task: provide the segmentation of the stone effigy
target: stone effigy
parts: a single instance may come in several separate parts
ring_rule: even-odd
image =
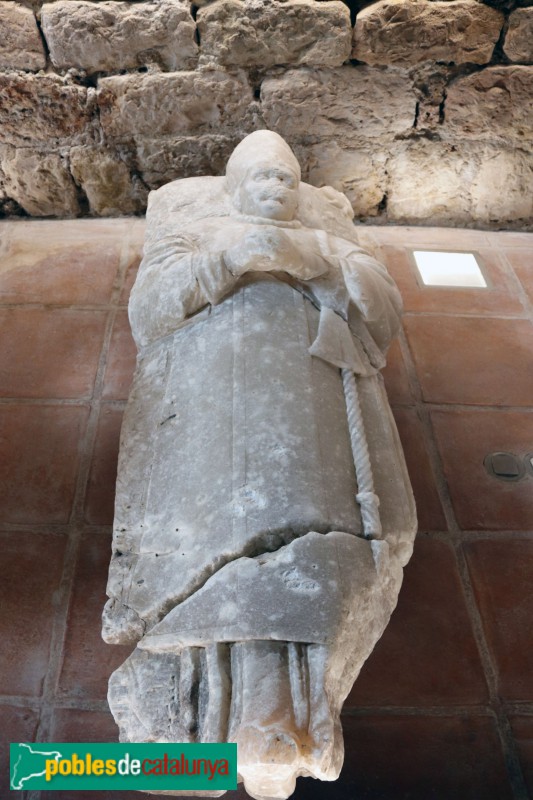
[[[334,781],[343,765],[343,743],[339,716],[344,699],[386,625],[394,608],[416,529],[414,502],[401,449],[380,374],[386,350],[399,325],[401,299],[385,268],[357,245],[351,207],[345,197],[331,188],[317,189],[300,182],[300,167],[288,145],[273,131],[256,131],[240,142],[228,162],[225,178],[191,178],[172,182],[150,195],[144,256],[130,300],[130,320],[140,356],[122,430],[112,555],[103,636],[110,643],[138,643],[131,657],[110,677],[109,702],[124,742],[238,742],[238,771],[248,793],[255,798],[288,798],[299,775]]]

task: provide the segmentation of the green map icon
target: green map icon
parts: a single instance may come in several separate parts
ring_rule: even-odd
[[[62,754],[57,751],[46,750],[46,745],[18,743],[19,744],[12,744],[10,750],[11,771],[10,780],[10,788],[13,790],[23,790],[32,788],[32,779],[41,779],[45,774],[45,769],[46,761],[51,759],[58,760],[62,758]]]

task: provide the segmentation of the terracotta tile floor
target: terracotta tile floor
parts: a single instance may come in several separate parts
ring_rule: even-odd
[[[510,406],[529,406],[533,395],[533,323],[529,320],[432,315],[423,316],[406,316],[404,325],[424,398],[429,403]]]
[[[131,332],[127,312],[122,310],[117,313],[112,331],[104,379],[103,398],[117,400],[127,400],[136,361],[136,347]]]
[[[106,700],[108,676],[128,657],[132,648],[106,645],[101,638],[100,631],[102,609],[106,599],[105,588],[111,550],[111,536],[105,532],[86,531],[82,537],[73,582],[73,589],[67,622],[62,666],[58,682],[58,696],[88,700]]]
[[[531,577],[533,573],[533,538],[514,538],[506,541],[471,541],[466,546],[466,554],[476,598],[481,612],[488,643],[498,669],[500,694],[507,699],[528,702],[533,692],[533,649],[531,645],[531,621],[533,617],[533,592],[531,586]]]
[[[467,530],[522,530],[531,531],[533,518],[533,475],[529,470],[521,480],[508,482],[495,480],[484,467],[485,456],[490,453],[510,452],[523,462],[528,453],[533,453],[533,415],[530,410],[513,411],[501,408],[459,409],[453,408],[432,410],[431,417],[454,510],[459,526]]]
[[[533,716],[517,716],[511,718],[511,724],[513,733],[518,746],[518,751],[521,765],[524,772],[526,784],[529,791],[530,796],[533,796]]]
[[[0,748],[0,797],[5,798],[11,797],[16,798],[21,797],[24,793],[10,791],[9,784],[9,742],[30,742],[35,740],[39,722],[39,712],[34,709],[14,706],[7,704],[0,705],[0,729],[1,733]]]
[[[96,525],[111,525],[113,521],[114,499],[114,486],[116,477],[120,432],[123,414],[122,409],[103,403],[100,408],[98,423],[86,494],[84,518],[86,522]]]
[[[488,474],[482,462],[488,453],[505,450],[522,459],[533,452],[533,235],[424,228],[364,227],[361,236],[379,250],[402,290],[406,310],[403,340],[393,344],[385,377],[418,504],[420,532],[395,614],[350,695],[343,714],[347,757],[340,781],[325,786],[309,779],[300,781],[294,798],[404,800],[524,800],[533,789],[533,676],[532,648],[533,468],[515,482],[503,482]],[[136,359],[127,319],[126,304],[140,259],[144,229],[143,220],[80,220],[69,222],[5,222],[0,224],[0,534],[4,567],[0,595],[0,720],[2,765],[8,741],[114,741],[118,732],[105,703],[108,675],[128,656],[128,648],[107,646],[100,639],[100,613],[104,601],[120,424]],[[416,277],[412,249],[474,250],[480,257],[490,288],[465,290],[423,287]],[[132,800],[138,794],[90,792],[90,800]],[[22,800],[74,800],[68,793],[45,792]],[[6,768],[2,767],[0,798],[7,797]],[[241,789],[227,800],[245,797]]]
[[[488,701],[488,691],[461,587],[461,582],[452,548],[447,543],[421,536],[417,541],[412,559],[405,571],[405,577],[397,608],[385,633],[366,663],[346,702],[346,707],[369,706],[384,706],[425,707],[482,704]]]
[[[426,429],[418,411],[414,406],[408,407],[395,406],[393,410],[403,448],[406,461],[417,506],[418,523],[420,531],[441,531],[446,529],[446,522],[438,490],[436,476],[428,448]]]
[[[67,523],[71,516],[80,458],[80,449],[85,437],[89,412],[88,405],[46,405],[42,402],[28,404],[12,402],[1,404],[0,427],[0,505],[2,509],[2,523]]]
[[[44,309],[19,306],[14,308],[0,309],[0,335],[3,345],[0,357],[0,392],[2,397],[12,397],[72,399],[89,397],[93,394],[95,377],[104,337],[106,313],[98,310],[79,310],[62,308]]]
[[[42,694],[44,680],[48,670],[49,656],[54,618],[54,607],[59,598],[66,544],[66,536],[18,530],[0,532],[0,545],[2,556],[2,580],[0,584],[0,607],[2,611],[0,622],[0,637],[4,645],[0,650],[0,693],[4,695],[36,697]]]

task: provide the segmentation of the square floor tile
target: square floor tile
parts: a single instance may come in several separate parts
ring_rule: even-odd
[[[392,343],[387,354],[387,363],[382,373],[384,378],[388,398],[390,403],[408,404],[413,402],[406,368],[399,341],[397,338]]]
[[[119,301],[120,305],[128,305],[129,297],[137,276],[138,271],[142,258],[142,247],[138,246],[137,248],[132,247],[131,255],[131,259],[127,269],[125,278]]]
[[[85,506],[85,518],[88,523],[99,525],[109,525],[113,524],[115,493],[120,434],[123,412],[103,404],[101,408],[88,483]]]
[[[118,742],[118,727],[115,722],[110,711],[92,711],[74,708],[54,708],[50,736],[51,741],[62,742]]]
[[[343,723],[346,753],[344,765],[339,781],[332,785],[331,796],[337,800],[442,800],[511,800],[512,793],[508,784],[500,743],[493,720],[488,717],[446,717],[406,715],[377,715],[370,717],[343,717]],[[317,800],[324,797],[324,786],[315,781],[304,781],[305,786],[293,796],[298,800]]]
[[[506,260],[512,267],[522,286],[529,298],[530,302],[533,302],[533,235],[532,237],[532,245],[530,249],[522,248],[510,248],[503,251],[503,254]]]
[[[118,728],[110,712],[90,711],[79,709],[55,708],[53,715],[50,739],[55,742],[79,742],[118,743]],[[116,791],[85,791],[81,790],[74,793],[65,791],[47,791],[43,794],[44,800],[75,800],[99,800],[136,800],[144,795],[138,792],[128,791],[124,792]]]
[[[7,705],[0,705],[0,797],[5,798],[12,798],[17,799],[23,796],[22,792],[11,791],[9,786],[10,774],[9,745],[11,743],[34,741],[39,721],[39,711]]]
[[[499,692],[503,699],[533,703],[533,596],[531,577],[533,573],[533,536],[526,539],[509,538],[500,541],[482,540],[469,542],[465,547],[470,572],[487,639],[496,662],[499,674]]]
[[[85,431],[89,410],[86,406],[0,404],[0,504],[3,522],[46,524],[68,522],[72,508],[77,478],[80,444]]]
[[[467,530],[531,530],[533,517],[533,472],[526,473],[523,479],[516,482],[507,482],[499,480],[489,474],[484,466],[484,458],[491,453],[508,452],[521,459],[528,453],[533,453],[533,413],[499,410],[450,410],[433,410],[431,416],[456,517],[460,527]]]
[[[489,319],[427,315],[404,317],[404,325],[421,386],[424,400],[435,403],[451,403],[475,405],[497,405],[530,406],[533,398],[533,324],[526,320],[516,320],[495,318]]]
[[[128,398],[136,363],[137,349],[131,333],[127,312],[119,311],[115,319],[108,354],[104,380],[103,397],[107,399],[119,400]]]
[[[452,549],[448,544],[424,537],[417,537],[413,556],[406,569],[397,607],[386,630],[362,670],[344,706],[444,706],[483,703],[488,701],[487,689],[464,598],[462,586]]]
[[[0,584],[0,639],[3,644],[0,650],[0,693],[10,695],[39,696],[48,667],[50,644],[55,606],[60,586],[66,542],[66,537],[50,534],[41,534],[18,531],[0,533],[0,544],[2,555],[2,580]]]
[[[72,698],[105,700],[107,696],[107,687],[110,674],[128,657],[133,648],[106,644],[101,637],[101,619],[103,607],[107,598],[105,592],[109,563],[111,555],[111,535],[85,533],[81,542],[78,562],[76,570],[64,648],[64,659],[58,687],[59,696],[67,695]]]
[[[69,221],[53,221],[2,223],[2,233],[0,247],[0,303],[30,303],[68,305],[96,305],[109,303],[120,261],[123,232],[107,220],[73,220]]]
[[[509,247],[516,248],[524,248],[533,249],[533,233],[518,231],[499,231],[497,232],[487,232],[486,234],[492,246],[504,249]]]
[[[107,313],[99,311],[60,309],[18,308],[0,310],[0,336],[2,340],[2,348],[0,352],[0,397],[49,398],[83,398],[92,394],[103,341]]]
[[[521,716],[517,715],[510,718],[510,722],[517,747],[520,761],[526,784],[531,796],[533,796],[533,716]]]
[[[446,531],[447,525],[437,489],[435,476],[428,453],[426,429],[415,408],[394,406],[393,410],[405,457],[416,503],[419,531],[435,530]]]

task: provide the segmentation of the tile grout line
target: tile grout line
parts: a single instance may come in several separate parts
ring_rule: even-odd
[[[498,255],[503,265],[506,269],[511,277],[511,281],[514,285],[515,289],[517,292],[524,307],[525,311],[529,318],[533,321],[533,304],[519,277],[511,263],[507,258],[505,253],[505,249],[498,248]]]
[[[521,540],[530,540],[533,536],[533,531],[505,530],[483,531],[474,531],[460,530],[453,535],[448,531],[423,531],[422,536],[438,539],[447,542],[454,541],[458,541],[464,544],[474,541],[486,540],[491,541],[509,541],[510,539]]]
[[[488,320],[492,321],[497,320],[508,321],[512,322],[519,321],[528,321],[530,318],[528,311],[524,309],[519,313],[512,314],[492,313],[486,310],[482,312],[475,313],[473,312],[469,313],[463,312],[459,313],[455,313],[451,311],[434,310],[407,310],[403,312],[403,316],[407,318],[426,318],[443,317],[455,319],[482,320]]]
[[[4,695],[0,695],[0,706],[10,706],[29,709],[39,711],[43,705],[43,701],[42,697],[36,696],[10,695],[6,694]]]
[[[494,717],[494,712],[488,703],[486,704],[459,705],[457,706],[356,706],[343,709],[340,717],[347,718],[382,715],[387,716],[399,716],[444,717],[460,717],[478,715],[476,716]]]
[[[495,715],[510,783],[516,800],[528,800],[529,794],[525,782],[514,738],[507,713],[506,705],[499,695],[498,687],[499,677],[497,668],[487,643],[481,613],[476,602],[474,590],[472,584],[463,542],[457,541],[454,548],[459,572],[463,586],[463,590],[466,600],[466,604],[487,682],[491,702]]]
[[[48,669],[44,679],[42,695],[42,710],[35,741],[47,741],[51,733],[52,718],[55,705],[57,686],[62,668],[70,605],[74,586],[74,579],[82,536],[88,526],[84,525],[84,505],[99,420],[105,373],[111,337],[117,313],[117,305],[125,280],[127,268],[130,260],[130,236],[125,231],[111,297],[111,309],[107,314],[106,325],[96,372],[90,409],[85,431],[79,445],[78,473],[67,533],[68,538],[59,592],[60,597],[54,617],[50,640]],[[40,792],[29,794],[28,800],[39,800]]]
[[[498,672],[487,643],[480,611],[477,604],[472,586],[464,549],[465,542],[456,519],[431,419],[430,410],[424,402],[414,361],[405,332],[402,327],[400,338],[400,344],[415,402],[417,413],[424,427],[426,444],[430,463],[434,473],[436,486],[449,531],[447,540],[453,549],[461,583],[467,611],[489,693],[490,703],[494,713],[503,756],[510,786],[515,800],[530,800],[519,758],[516,745],[504,705],[498,693]]]
[[[17,406],[28,405],[56,407],[54,406],[83,407],[90,405],[92,401],[92,396],[86,396],[78,398],[42,398],[20,397],[12,396],[14,397],[0,397],[0,405],[8,405],[12,404]],[[127,400],[114,399],[110,398],[101,401],[104,405],[121,409],[125,408]]]
[[[11,522],[0,525],[0,535],[5,533],[28,532],[35,535],[55,536],[66,537],[71,527],[70,523],[49,525],[38,523],[12,523]],[[84,532],[97,535],[102,534],[109,534],[112,525],[100,525],[87,523],[83,525]]]

